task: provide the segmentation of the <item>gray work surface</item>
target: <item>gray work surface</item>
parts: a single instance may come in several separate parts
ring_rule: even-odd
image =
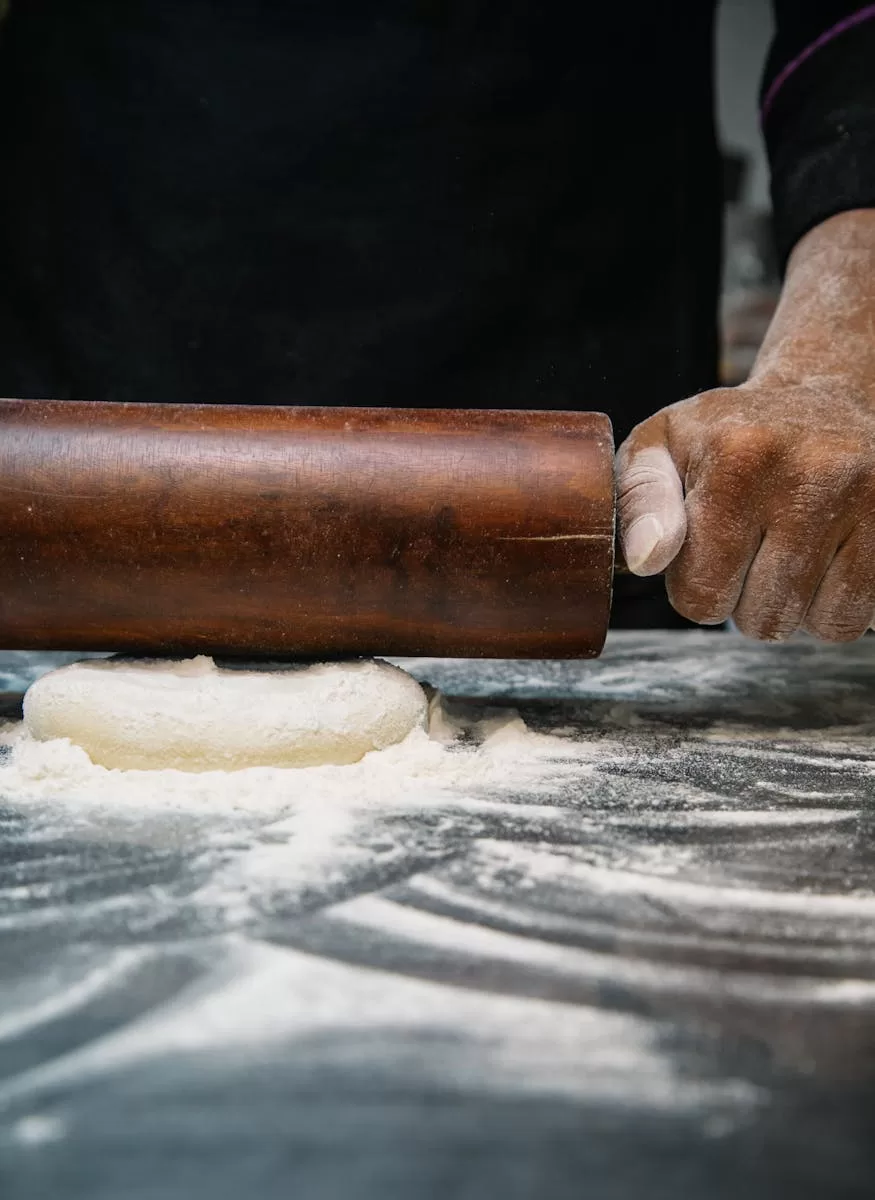
[[[100,821],[66,803],[0,801],[0,1196],[5,1200],[200,1200],[427,1200],[436,1199],[768,1200],[875,1196],[875,859],[872,806],[875,778],[875,638],[851,647],[757,646],[721,634],[616,636],[599,663],[411,662],[411,669],[471,709],[516,707],[531,727],[586,742],[589,764],[575,781],[471,797],[469,804],[373,815],[364,840],[333,857],[330,840],[318,850],[310,878],[282,876],[295,825],[271,818],[168,812]],[[0,655],[0,690],[19,691],[53,656]]]

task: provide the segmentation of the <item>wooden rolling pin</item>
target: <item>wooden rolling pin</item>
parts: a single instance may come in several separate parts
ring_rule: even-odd
[[[614,557],[613,443],[609,420],[596,413],[136,405],[0,400],[0,647],[12,649],[100,649],[155,655],[202,653],[292,658],[379,654],[502,657],[589,657],[600,653],[608,626]]]

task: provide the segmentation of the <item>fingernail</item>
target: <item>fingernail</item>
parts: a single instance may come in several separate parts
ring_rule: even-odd
[[[623,545],[627,566],[633,572],[637,572],[643,568],[664,536],[663,526],[657,518],[648,514],[636,520],[625,533]]]

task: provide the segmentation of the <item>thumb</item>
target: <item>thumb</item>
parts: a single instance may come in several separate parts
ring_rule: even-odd
[[[677,555],[685,539],[687,523],[682,484],[673,460],[664,445],[651,445],[638,449],[628,440],[619,450],[617,458],[617,496],[621,544],[627,565],[632,573],[642,576],[654,575],[664,571]]]

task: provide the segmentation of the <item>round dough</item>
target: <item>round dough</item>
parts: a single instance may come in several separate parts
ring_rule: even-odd
[[[427,701],[421,686],[403,670],[380,661],[357,661],[304,666],[220,668],[210,658],[202,656],[180,662],[153,660],[99,660],[77,663],[47,674],[32,685],[24,699],[24,721],[32,736],[40,740],[67,738],[84,749],[95,763],[109,768],[134,769],[176,768],[187,771],[232,770],[258,766],[294,767],[358,762],[367,752],[396,744],[427,719]]]

